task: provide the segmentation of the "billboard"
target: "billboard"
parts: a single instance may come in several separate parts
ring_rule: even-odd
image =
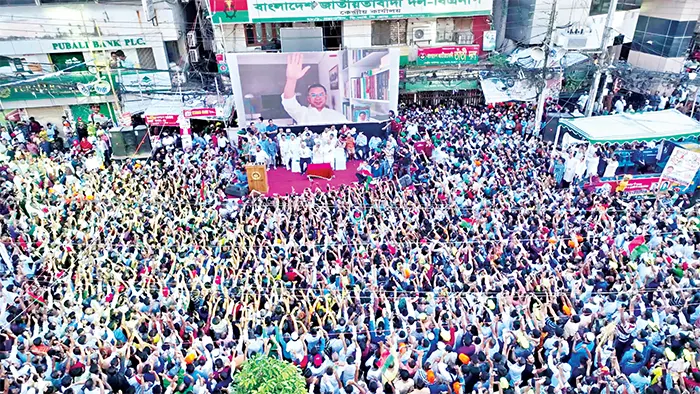
[[[398,92],[400,50],[396,48],[383,48],[374,50],[351,50],[316,52],[274,53],[232,53],[227,55],[238,116],[239,125],[248,125],[262,117],[266,120],[271,119],[279,126],[304,125],[322,125],[382,121],[388,118],[389,111],[396,111],[398,103]]]
[[[334,21],[339,20],[413,18],[460,17],[488,15],[492,13],[493,0],[340,0],[318,1],[256,0],[209,0],[213,23],[240,23]]]
[[[663,170],[661,177],[664,179],[669,179],[677,182],[683,185],[689,185],[693,183],[696,175],[700,166],[700,153],[680,148],[674,149],[666,165]]]

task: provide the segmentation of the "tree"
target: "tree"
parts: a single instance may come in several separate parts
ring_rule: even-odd
[[[297,367],[290,363],[265,356],[256,355],[244,363],[241,370],[234,378],[234,394],[306,394],[306,387],[304,378],[301,375]]]

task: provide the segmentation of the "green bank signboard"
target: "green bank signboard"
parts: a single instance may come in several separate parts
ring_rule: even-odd
[[[0,101],[7,105],[14,101],[31,100],[37,100],[55,98],[99,96],[107,96],[113,91],[104,73],[102,81],[98,81],[95,74],[85,71],[83,72],[68,72],[61,74],[47,76],[39,80],[0,87]],[[123,92],[143,92],[166,91],[172,88],[169,71],[135,71],[112,73],[112,79],[117,89]]]

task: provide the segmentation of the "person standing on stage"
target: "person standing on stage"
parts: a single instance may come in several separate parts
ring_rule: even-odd
[[[308,145],[307,145],[305,141],[301,140],[300,145],[299,158],[300,156],[300,169],[302,174],[305,174],[308,166],[311,162],[312,152]]]

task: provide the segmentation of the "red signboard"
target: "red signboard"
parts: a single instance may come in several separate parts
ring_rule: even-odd
[[[215,117],[217,116],[216,109],[212,108],[198,108],[196,109],[192,109],[184,110],[183,113],[185,117],[185,118],[200,117]]]
[[[179,115],[171,114],[166,115],[147,115],[145,120],[148,125],[155,126],[179,126]]]

